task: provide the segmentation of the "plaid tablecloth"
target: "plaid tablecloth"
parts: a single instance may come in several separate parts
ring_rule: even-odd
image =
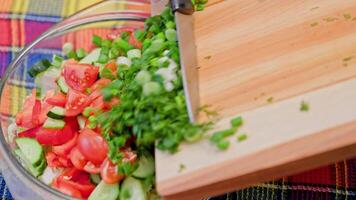
[[[87,6],[100,1],[98,0],[0,0],[0,75],[2,75],[10,62],[22,48],[55,23],[77,11]],[[356,159],[344,161],[303,173],[253,187],[224,195],[219,197],[213,199],[247,199],[251,200],[260,199],[264,200],[267,199],[319,199],[356,200]],[[8,200],[12,199],[11,195],[8,190],[4,179],[0,175],[0,194],[2,198]],[[4,114],[11,115],[11,113],[2,113]]]

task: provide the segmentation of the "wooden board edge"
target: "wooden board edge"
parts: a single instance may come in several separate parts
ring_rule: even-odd
[[[196,199],[244,188],[255,184],[259,181],[268,181],[327,164],[356,156],[356,139],[355,135],[356,129],[356,120],[346,124],[326,130],[273,147],[261,152],[241,158],[228,161],[201,170],[188,173],[176,180],[166,180],[157,183],[157,190],[159,194],[170,200],[181,199],[189,200],[190,199]],[[194,185],[194,180],[203,179],[208,176],[214,180],[209,182],[199,181],[205,183],[205,185]],[[224,180],[219,178],[220,173],[224,173],[224,177],[228,176],[229,178]],[[247,166],[254,166],[248,169],[244,166],[248,162]],[[195,188],[190,190],[185,191],[185,188]],[[256,162],[256,164],[251,164],[251,162]],[[234,170],[225,170],[231,168]]]

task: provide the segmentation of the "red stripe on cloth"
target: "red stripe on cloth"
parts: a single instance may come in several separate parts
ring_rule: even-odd
[[[0,25],[1,29],[0,34],[0,45],[6,46],[10,46],[11,44],[11,25],[9,20],[0,19]]]

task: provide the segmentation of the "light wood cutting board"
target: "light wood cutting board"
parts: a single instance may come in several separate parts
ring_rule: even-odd
[[[222,118],[218,123],[215,130],[229,127],[229,120],[236,116],[242,116],[245,123],[238,133],[247,133],[248,139],[243,142],[237,142],[235,136],[230,138],[232,146],[226,151],[218,151],[207,139],[195,144],[184,144],[179,152],[173,155],[156,150],[157,189],[159,193],[169,199],[195,199],[234,190],[295,173],[335,161],[356,156],[356,1],[341,0],[211,0],[205,11],[194,14],[196,40],[199,68],[200,97],[202,105],[211,105],[218,110]],[[309,104],[309,112],[300,112],[300,106],[303,101]],[[185,170],[180,170],[181,165],[185,166]]]

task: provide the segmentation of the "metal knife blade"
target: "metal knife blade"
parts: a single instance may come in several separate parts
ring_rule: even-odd
[[[178,42],[180,55],[180,61],[183,78],[183,84],[186,103],[189,118],[192,123],[197,120],[199,103],[199,83],[198,78],[197,63],[196,48],[194,34],[194,23],[192,15],[186,15],[179,12],[175,12],[175,18],[177,29]]]
[[[177,33],[180,55],[180,61],[183,78],[183,83],[184,91],[186,102],[187,109],[190,121],[193,123],[197,120],[199,104],[199,87],[197,65],[196,48],[194,34],[194,23],[192,13],[193,15],[194,9],[191,0],[151,0],[152,4],[152,15],[159,14],[169,2],[175,15],[175,20],[177,29]]]

